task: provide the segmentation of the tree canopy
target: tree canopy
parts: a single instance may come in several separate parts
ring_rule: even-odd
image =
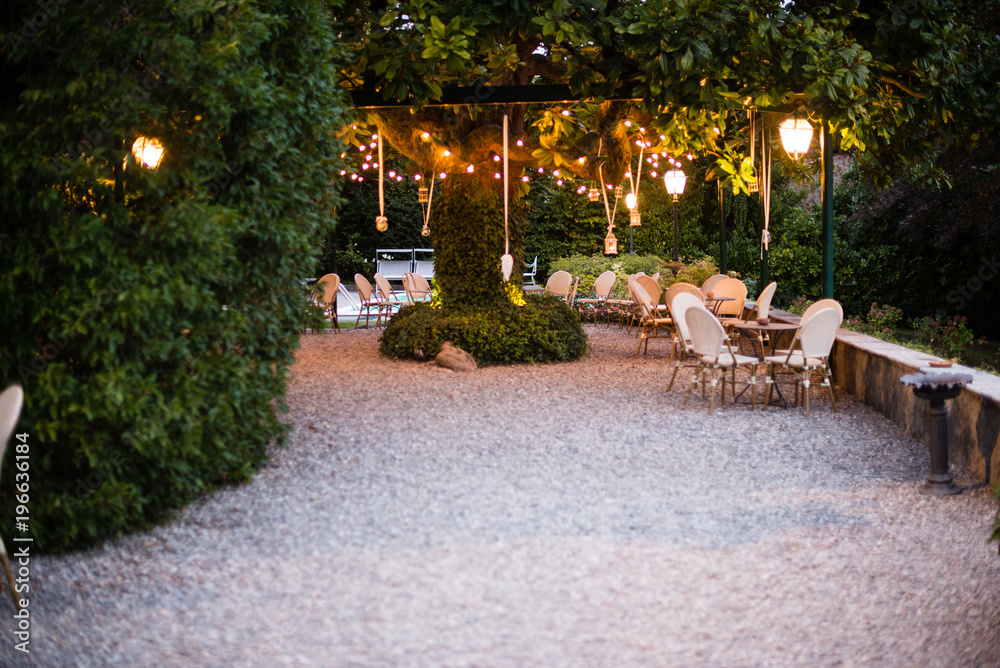
[[[521,141],[510,154],[518,166],[554,166],[595,181],[601,164],[605,181],[620,181],[638,140],[647,151],[715,157],[722,174],[737,189],[752,177],[746,157],[745,109],[796,111],[828,125],[841,149],[857,151],[870,178],[884,186],[906,169],[931,181],[943,175],[931,168],[934,156],[944,145],[977,143],[982,129],[996,126],[1000,88],[997,84],[1000,3],[928,0],[866,1],[695,0],[609,1],[572,0],[454,3],[421,0],[348,2],[336,24],[352,56],[337,69],[340,83],[350,89],[380,93],[386,103],[405,101],[411,106],[359,115],[360,122],[378,126],[393,145],[421,168],[453,173],[489,159],[501,147],[498,115],[509,113],[514,137]],[[580,101],[565,104],[480,106],[492,86],[564,83]],[[470,96],[469,105],[433,107],[448,86],[466,86],[484,93]],[[348,133],[347,139],[359,143],[364,137]]]

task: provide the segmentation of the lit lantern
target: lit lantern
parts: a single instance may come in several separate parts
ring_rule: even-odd
[[[625,202],[627,207],[630,211],[634,211],[637,207],[637,198],[634,192],[630,192],[625,195]]]
[[[594,202],[599,201],[600,197],[599,190],[595,187],[593,187],[588,190],[588,197],[589,201]]]
[[[616,199],[620,199],[622,198],[624,193],[623,186],[619,185],[618,186],[614,188],[614,194]],[[609,187],[610,189],[610,184]]]
[[[418,203],[427,203],[429,199],[429,188],[422,186],[418,188]]]
[[[630,226],[633,227],[641,226],[641,216],[637,209],[633,209],[629,214]]]
[[[148,168],[152,169],[156,169],[161,162],[164,151],[163,145],[156,139],[138,136],[132,146],[132,153],[136,161]]]
[[[806,119],[796,118],[787,118],[779,125],[779,130],[783,146],[790,156],[795,160],[808,152],[812,140],[813,130],[812,126]]]
[[[755,193],[759,192],[759,183],[756,181],[748,182],[748,189],[750,193]]]
[[[605,239],[605,254],[609,255],[618,253],[617,243],[617,239],[614,234],[612,230],[609,229],[608,233]]]
[[[667,172],[664,176],[664,182],[667,193],[671,195],[676,203],[678,199],[679,195],[683,194],[686,184],[686,175],[681,169],[674,169]]]

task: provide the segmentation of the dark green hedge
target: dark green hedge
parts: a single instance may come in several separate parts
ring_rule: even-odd
[[[22,382],[27,398],[18,431],[31,434],[31,530],[39,548],[57,550],[87,544],[151,522],[215,484],[246,479],[286,428],[276,419],[299,330],[308,322],[298,279],[311,275],[320,241],[332,226],[334,159],[342,150],[333,133],[344,124],[343,102],[333,83],[338,46],[330,30],[327,4],[316,0],[192,3],[133,0],[125,12],[121,3],[11,3],[1,16],[0,181],[0,319],[9,335],[0,346],[0,383]],[[125,162],[137,134],[159,138],[167,148],[157,171]],[[13,468],[8,460],[0,486],[0,517],[13,518]]]
[[[587,346],[586,336],[575,315],[564,302],[548,295],[528,295],[524,306],[502,303],[490,308],[477,308],[468,306],[440,307],[424,304],[405,307],[391,319],[380,340],[380,349],[383,354],[398,358],[418,359],[433,358],[446,340],[470,353],[479,365],[566,361],[580,358],[585,354]]]

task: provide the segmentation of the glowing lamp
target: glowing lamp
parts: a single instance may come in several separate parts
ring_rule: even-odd
[[[588,197],[589,201],[594,202],[599,201],[600,197],[599,190],[595,187],[588,189]]]
[[[156,169],[162,160],[164,149],[163,145],[156,139],[138,136],[132,146],[132,153],[136,161],[146,167],[152,169]]]
[[[637,209],[633,209],[629,214],[630,226],[632,227],[641,226],[641,216]]]
[[[806,119],[796,118],[786,118],[779,126],[782,144],[788,154],[795,160],[808,152],[812,140],[813,130],[812,126]]]
[[[671,195],[676,203],[680,194],[683,194],[686,184],[686,175],[681,169],[674,169],[667,172],[664,176],[664,182],[667,193]]]
[[[630,192],[625,195],[625,201],[626,205],[629,210],[635,210],[637,206],[637,198],[634,192]]]
[[[618,254],[617,239],[614,234],[612,230],[609,229],[608,233],[605,239],[605,254]]]

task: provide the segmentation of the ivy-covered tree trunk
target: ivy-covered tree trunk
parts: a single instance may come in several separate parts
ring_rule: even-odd
[[[514,267],[507,285],[502,281],[501,258],[505,250],[502,180],[490,177],[492,183],[476,175],[450,175],[441,185],[440,193],[435,196],[431,224],[433,245],[435,249],[435,281],[441,301],[446,306],[465,306],[488,307],[516,297],[521,291],[523,268],[524,217],[520,213],[522,209],[515,201],[509,204],[507,231],[510,252],[514,260]]]

